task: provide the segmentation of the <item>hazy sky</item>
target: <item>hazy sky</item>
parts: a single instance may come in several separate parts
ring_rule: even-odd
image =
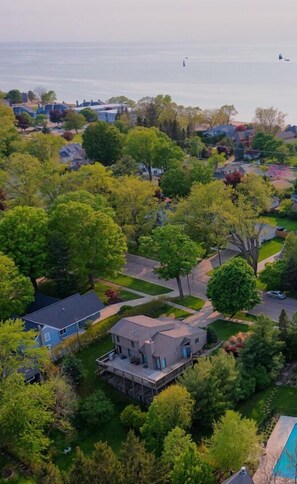
[[[291,0],[1,0],[0,29],[0,41],[154,41],[191,41],[196,42],[209,40],[228,41],[232,39],[236,42],[272,42],[279,43],[292,42],[296,41],[297,0]]]

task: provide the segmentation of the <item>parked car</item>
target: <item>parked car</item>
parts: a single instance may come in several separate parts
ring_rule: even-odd
[[[286,298],[286,294],[283,293],[283,292],[276,290],[274,291],[270,291],[266,292],[266,295],[272,298],[279,299],[281,300]]]

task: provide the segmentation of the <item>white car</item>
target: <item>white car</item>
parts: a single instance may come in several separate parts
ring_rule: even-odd
[[[266,295],[272,298],[273,298],[277,299],[282,300],[286,298],[286,294],[283,293],[283,292],[276,290],[274,291],[270,291],[266,292]]]

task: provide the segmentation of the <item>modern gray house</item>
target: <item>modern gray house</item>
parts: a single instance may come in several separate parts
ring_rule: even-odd
[[[193,365],[193,356],[198,355],[207,341],[207,334],[204,330],[176,320],[165,318],[155,319],[141,315],[140,316],[128,317],[122,319],[115,324],[110,331],[114,345],[114,350],[96,360],[98,372],[106,377],[113,386],[132,397],[149,403],[154,396],[175,379],[189,366]]]

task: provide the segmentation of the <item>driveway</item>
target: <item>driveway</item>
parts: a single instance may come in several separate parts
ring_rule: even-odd
[[[271,298],[264,294],[262,298],[262,302],[254,307],[253,309],[249,311],[252,314],[258,315],[259,314],[264,314],[276,321],[278,321],[281,310],[285,309],[290,319],[293,314],[297,312],[297,299],[287,298],[283,300],[279,300]]]

